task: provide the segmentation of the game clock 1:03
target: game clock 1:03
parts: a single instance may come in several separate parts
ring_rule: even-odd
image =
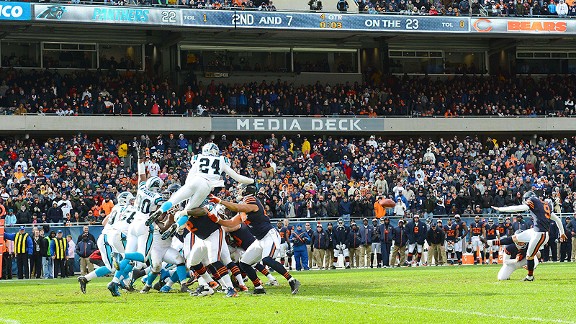
[[[320,28],[339,29],[343,27],[341,20],[343,20],[343,15],[335,14],[321,14],[320,17],[322,21],[319,23]]]

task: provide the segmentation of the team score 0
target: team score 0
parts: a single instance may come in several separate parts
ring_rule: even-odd
[[[176,16],[176,12],[174,11],[161,11],[161,22],[164,23],[176,23],[177,21]]]
[[[320,21],[320,28],[341,29],[342,27],[342,23],[340,22],[326,22],[322,21],[321,23]]]
[[[406,19],[405,28],[407,30],[418,30],[419,28],[419,20],[417,19]]]

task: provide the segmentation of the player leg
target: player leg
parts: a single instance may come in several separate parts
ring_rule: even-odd
[[[408,255],[407,262],[410,263],[412,262],[413,258],[413,253],[416,246],[416,243],[410,243],[408,246]]]
[[[245,286],[240,269],[234,261],[232,260],[230,250],[228,246],[226,244],[227,248],[226,249],[222,249],[220,259],[221,257],[221,260],[226,266],[232,274],[232,275],[236,280],[238,284],[238,286],[242,291],[246,291],[249,289]]]
[[[172,264],[176,265],[175,275],[177,276],[177,281],[179,281],[181,287],[180,292],[188,292],[190,291],[186,285],[184,284],[188,276],[187,268],[185,264],[186,260],[180,254],[177,250],[169,246],[164,254],[163,261]]]
[[[261,261],[262,257],[262,248],[260,244],[259,240],[255,240],[242,255],[239,262],[240,269],[247,274],[248,277],[252,282],[255,288],[254,290],[254,294],[261,294],[265,293],[262,283],[258,277],[252,265],[254,265]],[[264,268],[264,266],[261,267]]]
[[[86,292],[86,284],[97,277],[102,277],[115,271],[111,265],[113,251],[111,246],[106,242],[107,234],[104,234],[99,236],[97,240],[97,245],[101,253],[102,259],[105,265],[83,276],[77,277],[80,284],[81,291],[85,294]]]
[[[333,261],[332,259],[333,264],[332,268],[335,269],[337,267],[338,259],[338,258],[340,254],[340,246],[341,245],[337,244],[333,252],[334,252]]]
[[[216,270],[214,274],[215,278],[226,291],[226,297],[236,297],[237,295],[232,283],[226,267],[221,260],[221,254],[223,249],[229,255],[228,247],[224,239],[224,232],[221,228],[214,232],[205,240],[207,251],[207,256],[210,263]]]
[[[539,250],[548,240],[548,232],[537,232],[533,231],[532,237],[528,244],[526,255],[527,262],[527,266],[528,274],[524,280],[525,281],[533,281],[534,279],[533,274],[535,266],[535,263],[534,259]]]
[[[150,253],[150,261],[151,265],[150,267],[150,271],[147,276],[145,284],[140,293],[147,293],[152,287],[154,281],[160,273],[162,268],[162,262],[167,249],[164,243],[160,240],[158,235],[155,236],[157,237],[153,240]]]
[[[207,284],[213,279],[208,275],[206,268],[202,262],[205,258],[207,254],[207,248],[203,239],[195,238],[194,244],[187,259],[187,268],[194,270],[194,275],[198,278],[199,286],[197,290],[193,295],[196,296],[203,296],[212,295],[214,292],[212,288]]]
[[[276,271],[283,276],[289,282],[291,289],[292,294],[297,294],[300,286],[300,282],[291,276],[289,272],[279,263],[273,260],[277,253],[277,248],[280,244],[280,238],[278,233],[275,229],[271,229],[266,235],[260,242],[262,249],[262,260],[264,264],[270,267]]]

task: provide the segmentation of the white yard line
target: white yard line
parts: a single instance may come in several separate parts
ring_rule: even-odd
[[[509,315],[486,313],[475,311],[439,308],[404,305],[393,305],[384,303],[380,304],[345,300],[347,301],[329,298],[315,298],[298,296],[298,298],[314,301],[322,300],[334,303],[353,304],[378,307],[416,310],[430,312],[440,312],[458,314],[474,315],[476,316],[487,317],[510,320],[517,320],[543,322],[564,323],[576,324],[576,322],[557,319],[549,319],[537,317],[528,317],[513,315]]]
[[[20,324],[20,322],[16,320],[3,318],[0,318],[0,323],[7,324]]]

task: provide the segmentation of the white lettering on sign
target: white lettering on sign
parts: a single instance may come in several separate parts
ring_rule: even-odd
[[[363,129],[360,125],[361,119],[347,118],[317,118],[309,119],[287,118],[236,118],[236,130],[239,131],[362,131]]]

